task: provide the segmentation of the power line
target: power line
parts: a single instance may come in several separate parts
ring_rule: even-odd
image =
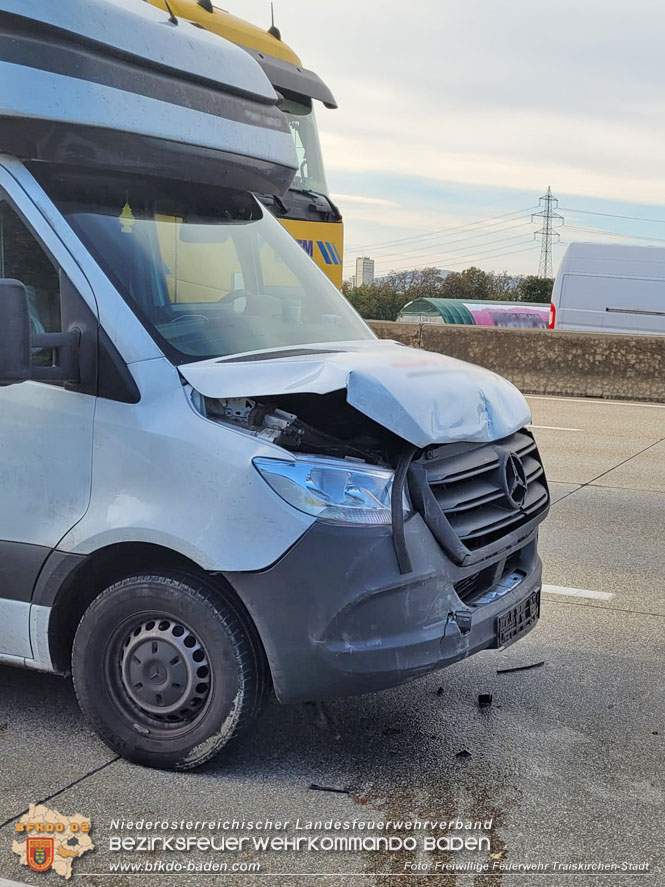
[[[513,225],[494,231],[477,234],[441,243],[441,246],[446,247],[461,243],[468,243],[479,238],[486,238],[498,233],[502,234],[505,232],[528,226],[532,224],[531,220],[515,225]],[[378,255],[375,260],[378,264],[389,258],[396,259],[410,254],[422,252],[438,245],[437,243],[433,243],[426,246],[413,249]],[[488,243],[493,243],[499,241],[488,241]],[[479,246],[484,246],[484,244],[479,244]],[[428,255],[434,255],[433,252]]]
[[[450,235],[446,236],[443,240],[431,242],[422,247],[418,247],[413,250],[398,250],[397,252],[380,254],[376,257],[381,258],[391,255],[399,255],[403,253],[412,252],[431,248],[440,244],[444,246],[451,243],[455,243],[482,238],[523,226],[531,223],[530,216],[523,216],[515,219],[505,220],[499,224],[505,226],[508,221],[517,221],[521,218],[527,218],[528,222],[521,222],[517,225],[509,225],[505,227],[496,228],[497,222],[492,226],[485,226],[494,230],[483,230],[478,233],[468,234],[461,238],[450,240],[448,239]]]
[[[665,224],[665,220],[644,218],[645,217],[637,217],[593,211],[587,211],[579,209],[561,208],[563,212],[588,214],[606,217],[622,219],[634,221],[652,222],[654,223]]]
[[[454,250],[439,251],[416,257],[413,261],[431,258],[446,262],[446,256],[452,256],[456,258],[460,248],[463,249],[473,248],[475,250],[467,254],[468,256],[482,255],[484,251],[492,251],[496,249],[496,245],[511,241],[522,240],[525,242],[526,234],[523,233],[506,238],[501,238],[478,245],[474,248],[470,246],[464,246]],[[376,261],[376,265],[385,265],[391,262],[399,261],[403,257],[399,255],[395,258],[391,259],[380,259]],[[479,252],[477,248],[481,248],[483,251]],[[489,246],[489,250],[484,249]]]
[[[539,247],[526,247],[497,253],[498,245],[521,240],[524,234],[492,240],[486,240],[494,235],[525,227],[537,219],[543,219],[542,227],[534,233],[542,238],[539,276],[552,277],[552,248],[556,245],[568,245],[553,228],[559,220],[564,225],[564,218],[556,209],[558,203],[549,186],[546,193],[539,201],[541,211],[531,214],[531,221],[523,222],[519,221],[532,207],[522,209],[450,227],[405,237],[347,248],[346,253],[358,253],[374,247],[380,251],[375,260],[376,264],[384,267],[412,255],[415,261],[426,260],[438,260],[452,267],[483,257],[494,259],[534,250]],[[577,231],[651,243],[665,243],[665,239],[643,235],[625,234],[610,230],[570,225],[565,225],[567,231]],[[573,208],[561,208],[564,212],[648,223],[665,224],[665,220]],[[458,255],[448,247],[471,248],[471,241],[481,241],[474,246],[476,251]],[[409,246],[415,242],[420,243],[440,236],[444,237],[410,249],[401,249],[400,245]],[[411,264],[398,267],[390,270],[406,270],[420,266]],[[449,236],[457,233],[465,235],[451,240]],[[353,264],[356,260],[350,257],[344,264]],[[425,252],[434,248],[436,252]]]
[[[488,258],[503,258],[503,257],[534,250],[539,248],[536,246],[530,246],[522,249],[507,252],[494,256]],[[449,263],[455,265],[466,264],[466,260],[462,260],[462,261],[454,263]]]
[[[408,241],[421,239],[425,237],[429,237],[444,233],[453,232],[464,229],[487,223],[487,227],[490,227],[489,223],[513,216],[530,212],[534,207],[530,206],[523,209],[518,210],[498,216],[479,220],[448,228],[440,229],[425,233],[401,238],[395,240],[378,242],[361,246],[347,248],[344,252],[359,252],[371,248],[391,245]]]
[[[377,247],[378,251],[389,250],[394,246],[399,247],[402,243],[406,246],[410,246],[412,242],[421,242],[427,239],[441,236],[445,239],[456,234],[467,232],[470,236],[473,231],[481,231],[480,237],[486,228],[488,234],[495,233],[490,230],[498,226],[502,226],[509,222],[516,221],[521,218],[529,218],[529,215],[520,210],[521,216],[517,212],[509,214],[514,218],[506,217],[485,223],[485,219],[448,229],[443,229],[423,234],[413,235],[393,242],[387,241],[382,245]],[[366,247],[360,248],[355,247],[347,251],[352,252],[363,252],[367,249]],[[428,247],[433,244],[427,244]]]
[[[652,242],[665,243],[665,239],[659,238],[628,234],[610,231],[605,229],[601,229],[566,225],[566,230],[571,230],[597,234],[628,239]]]
[[[391,257],[396,260],[404,256],[425,251],[433,248],[438,252],[445,253],[451,251],[446,248],[453,245],[465,243],[480,248],[484,245],[482,241],[497,234],[502,235],[506,232],[531,225],[529,216],[526,222],[520,222],[516,225],[506,225],[504,220],[502,227],[471,234],[465,234],[464,237],[431,242],[421,247],[417,247],[412,250],[400,250],[393,252],[379,254],[375,256],[375,261],[380,262]],[[345,265],[355,265],[356,258],[345,259]],[[479,238],[480,242],[472,245],[472,241],[477,241]],[[506,221],[518,221],[510,219]]]
[[[526,208],[460,225],[386,241],[377,242],[358,247],[346,248],[345,254],[363,251],[371,247],[385,250],[400,243],[408,245],[412,242],[458,232],[470,231],[480,226],[484,229],[489,229],[504,225],[506,221],[517,221],[516,216],[530,211],[532,207]],[[657,219],[585,210],[567,207],[561,210],[566,212],[650,223],[665,224],[665,219]],[[627,239],[643,240],[649,242],[665,242],[659,238],[625,234],[605,230],[566,225],[571,230],[585,231],[592,233],[606,234],[612,237],[623,237]],[[501,227],[497,230],[483,230],[479,234],[471,233],[466,237],[451,241],[444,237],[441,246],[446,246],[486,237],[520,226]],[[431,243],[411,250],[398,251],[377,256],[377,264],[383,264],[382,260],[392,257],[396,260],[407,254],[418,253],[437,245],[439,243]],[[559,233],[552,231],[549,252],[549,259],[551,263],[551,247],[557,243],[552,241]],[[545,239],[541,253],[541,260],[546,260],[545,251]],[[546,223],[545,214],[541,213],[534,214],[533,218],[542,217]],[[344,264],[353,265],[355,259],[349,258]],[[561,218],[558,213],[553,213],[552,221]],[[547,193],[541,200],[541,205],[547,198]],[[540,233],[544,237],[545,225]],[[428,257],[434,253],[423,256],[424,259]],[[495,243],[500,241],[490,241],[487,243]]]
[[[501,258],[507,256],[540,248],[531,241],[532,245],[527,247],[522,247],[518,250],[504,251],[500,247],[498,253],[496,253],[496,248],[485,253],[472,253],[460,256],[452,256],[450,260],[446,260],[446,266],[454,266],[464,264],[469,265],[469,257],[472,257],[472,261],[477,258],[483,256],[487,259]],[[389,272],[408,270],[422,266],[407,265],[396,268],[390,268]]]

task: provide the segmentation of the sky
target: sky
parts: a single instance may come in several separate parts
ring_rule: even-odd
[[[351,275],[356,255],[373,256],[378,276],[397,269],[429,265],[458,271],[470,265],[517,274],[537,273],[540,253],[531,216],[549,185],[559,201],[561,245],[554,247],[554,269],[570,241],[589,240],[638,245],[665,245],[665,5],[659,0],[505,0],[336,0],[335,4],[308,0],[275,0],[275,19],[284,40],[332,88],[340,108],[330,111],[317,103],[317,115],[329,187],[345,218],[345,276]],[[259,25],[270,25],[269,0],[225,0],[224,9]]]

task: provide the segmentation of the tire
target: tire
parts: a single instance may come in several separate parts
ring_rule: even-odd
[[[110,748],[134,763],[163,769],[188,770],[207,762],[254,723],[270,690],[269,672],[260,641],[245,611],[204,577],[170,572],[131,576],[111,586],[92,602],[82,617],[75,636],[72,655],[73,682],[79,705],[95,730]]]

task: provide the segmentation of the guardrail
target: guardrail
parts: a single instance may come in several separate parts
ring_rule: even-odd
[[[432,323],[417,324],[369,321],[379,338],[394,339],[409,345],[444,354],[486,367],[507,378],[525,393],[658,402],[665,402],[665,337],[509,328],[490,328]]]

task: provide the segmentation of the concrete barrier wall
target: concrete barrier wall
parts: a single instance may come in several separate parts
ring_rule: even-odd
[[[494,328],[429,323],[417,324],[370,321],[372,328],[381,338],[394,339],[409,345],[448,355],[486,367],[509,379],[525,393],[665,402],[665,337],[622,335],[530,329]]]

